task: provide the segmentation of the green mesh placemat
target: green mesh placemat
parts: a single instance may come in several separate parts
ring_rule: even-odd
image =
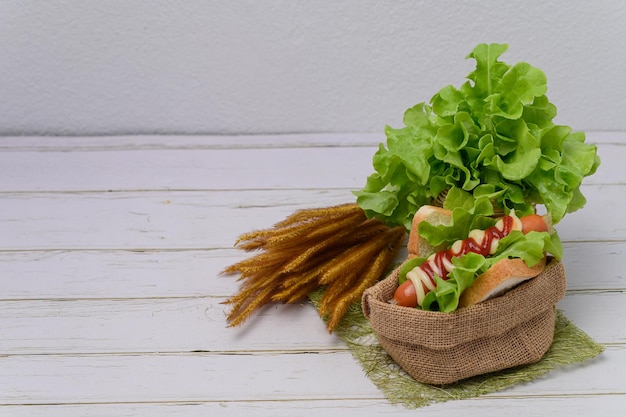
[[[595,342],[585,333],[568,320],[561,311],[557,311],[554,340],[550,349],[539,362],[502,371],[469,378],[456,383],[444,386],[434,386],[418,382],[412,378],[401,368],[394,361],[381,347],[368,321],[364,316],[359,303],[352,306],[334,332],[347,344],[353,355],[360,363],[365,373],[392,403],[400,403],[409,408],[417,408],[440,402],[474,397],[502,390],[516,384],[533,380],[557,368],[595,357],[604,350],[603,346]],[[317,309],[323,292],[320,291],[310,294],[310,298]]]

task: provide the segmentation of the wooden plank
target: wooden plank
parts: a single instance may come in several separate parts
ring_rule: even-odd
[[[348,133],[336,133],[249,135],[132,135],[65,137],[61,136],[48,137],[28,136],[6,136],[0,137],[0,151],[28,151],[32,152],[53,151],[73,152],[92,151],[161,150],[207,149],[286,148],[341,147],[377,147],[378,143],[385,140],[384,133]],[[603,132],[594,132],[595,138],[598,143],[612,143],[619,140],[620,135]]]
[[[626,335],[624,332],[624,326],[622,320],[615,320],[615,317],[626,317],[626,309],[621,305],[625,304],[626,296],[626,291],[604,292],[597,291],[588,293],[584,292],[569,293],[557,304],[557,308],[561,309],[569,320],[595,340],[600,343],[626,343]],[[608,324],[612,321],[618,322],[616,325]]]
[[[153,144],[154,148],[139,145],[137,150],[132,144],[111,140],[112,144],[122,148],[85,148],[74,141],[76,148],[47,149],[38,151],[29,149],[0,152],[0,192],[144,190],[219,190],[317,188],[322,189],[346,188],[359,189],[365,185],[366,178],[373,172],[372,158],[378,146],[340,146],[273,148],[209,148],[162,144]],[[620,144],[602,144],[598,150],[602,160],[601,168],[592,176],[585,179],[585,184],[626,184],[626,170],[622,170],[622,161],[626,160],[626,143]]]
[[[12,237],[0,242],[0,250],[83,249],[213,249],[231,247],[240,234],[256,229],[269,227],[299,209],[326,206],[354,201],[349,190],[256,190],[258,191],[168,192],[79,193],[0,194],[0,235]],[[626,241],[626,225],[620,215],[626,196],[626,187],[615,185],[591,185],[582,187],[589,200],[585,209],[568,215],[557,227],[563,241],[602,241],[608,238],[614,241]]]
[[[234,249],[196,250],[151,251],[113,250],[93,251],[89,250],[0,251],[0,267],[3,272],[0,300],[31,299],[139,298],[215,296],[224,297],[234,294],[239,288],[237,277],[219,275],[225,268],[253,254]],[[626,289],[626,279],[624,275],[623,260],[626,253],[626,242],[571,242],[564,245],[564,263],[568,276],[568,290],[594,290]],[[603,273],[597,273],[599,264]]]
[[[585,207],[575,212],[567,214],[555,227],[563,241],[623,241],[626,237],[626,222],[622,221],[622,212],[626,199],[626,187],[619,185],[588,185],[580,188],[587,199]]]
[[[67,417],[108,417],[113,416],[136,417],[154,416],[169,417],[203,417],[217,415],[221,417],[267,417],[334,416],[339,414],[343,417],[360,417],[373,415],[414,416],[421,413],[434,417],[461,415],[488,417],[500,417],[510,414],[511,410],[523,410],[524,417],[567,416],[594,416],[600,412],[606,416],[620,416],[623,412],[626,399],[626,394],[609,394],[580,397],[568,396],[557,397],[544,396],[509,397],[482,397],[475,399],[452,401],[436,404],[417,410],[408,409],[400,405],[394,405],[383,399],[348,399],[305,401],[301,400],[285,401],[257,401],[173,402],[89,404],[72,404],[13,406],[0,406],[0,414],[15,417],[39,417],[45,415],[51,415]]]
[[[152,355],[95,355],[65,356],[45,355],[0,357],[0,404],[31,404],[105,402],[219,401],[280,400],[301,399],[381,398],[375,387],[364,375],[349,353],[324,353],[284,354],[280,353],[254,354],[174,354]]]
[[[219,275],[228,266],[245,258],[246,252],[233,249],[218,249],[214,250],[134,251],[94,251],[72,250],[16,251],[0,252],[0,267],[3,272],[0,299],[6,300],[21,299],[132,298],[215,296],[226,296],[234,293],[239,285],[233,277]]]
[[[563,262],[566,269],[568,290],[575,291],[594,289],[601,290],[626,289],[626,277],[623,265],[626,254],[626,242],[582,242],[569,242],[564,244]]]
[[[363,146],[376,148],[378,144],[386,140],[384,132],[345,133],[337,133],[249,135],[131,135],[66,137],[62,136],[45,137],[37,136],[6,136],[0,137],[0,151],[62,151],[66,152],[83,151],[138,150],[173,149],[231,149],[254,148],[285,148],[340,147],[344,146],[353,147]],[[600,131],[586,132],[586,141],[590,143],[622,145],[626,143],[626,134],[622,132]]]
[[[349,190],[360,187],[371,170],[371,157],[378,139],[338,135],[235,137],[52,138],[51,142],[28,138],[0,139],[0,269],[0,370],[0,415],[207,415],[329,415],[408,414],[416,411],[390,406],[365,376],[342,342],[327,333],[311,305],[269,306],[241,329],[226,329],[221,301],[238,287],[234,278],[216,276],[222,268],[246,255],[231,248],[237,234],[271,225],[299,208],[324,206],[354,200]],[[626,370],[626,338],[617,318],[624,316],[623,254],[626,243],[626,230],[620,216],[626,196],[623,165],[625,145],[621,134],[600,134],[588,139],[599,139],[603,167],[583,186],[590,203],[581,212],[570,215],[557,227],[565,243],[569,293],[558,305],[573,322],[609,348],[596,360],[551,373],[548,377],[481,399],[447,403],[427,408],[430,416],[474,412],[486,416],[510,412],[511,406],[522,407],[526,416],[601,411],[608,415],[622,411],[626,395],[622,376]]]
[[[345,344],[334,335],[329,334],[313,306],[306,302],[290,305],[269,305],[259,311],[241,327],[227,328],[226,315],[230,308],[222,304],[225,298],[207,297],[196,298],[63,300],[6,301],[0,302],[0,354],[124,353],[161,352],[189,352],[193,351],[226,352],[278,351],[282,350],[299,351],[347,349]]]
[[[63,300],[29,300],[0,302],[0,354],[122,353],[207,351],[212,352],[274,351],[281,350],[297,351],[346,349],[345,345],[333,335],[329,335],[323,323],[312,306],[306,302],[292,305],[269,305],[259,311],[247,322],[239,328],[228,328],[224,319],[229,309],[220,303],[225,299],[213,297],[190,298]],[[558,305],[569,319],[597,341],[604,343],[626,343],[622,322],[613,318],[626,316],[625,292],[594,292],[568,293]]]
[[[335,352],[330,354],[310,353],[293,354],[275,353],[249,355],[243,354],[86,355],[72,356],[62,355],[0,356],[0,405],[32,404],[136,403],[189,402],[225,402],[323,400],[358,399],[382,399],[381,393],[365,375],[349,352]],[[538,379],[532,383],[519,385],[493,396],[575,396],[626,395],[626,388],[621,378],[607,378],[607,375],[623,375],[626,371],[626,346],[610,346],[601,356],[589,361],[552,372],[549,378]]]
[[[371,170],[371,159],[376,149],[359,147],[339,147],[333,148],[237,149],[212,149],[208,150],[188,149],[127,151],[39,152],[0,152],[0,191],[8,192],[41,191],[97,191],[120,190],[205,190],[317,188],[362,188]]]
[[[122,248],[126,249],[165,248],[189,249],[230,248],[240,234],[262,226],[267,227],[299,209],[315,206],[317,201],[321,206],[351,201],[350,193],[346,191],[269,191],[263,192],[162,192],[63,194],[2,194],[0,199],[3,209],[0,213],[0,235],[12,237],[0,242],[0,250],[39,249],[99,249]]]

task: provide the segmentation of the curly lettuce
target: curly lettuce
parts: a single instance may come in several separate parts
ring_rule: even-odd
[[[580,189],[583,178],[594,173],[600,164],[596,146],[585,142],[585,133],[572,131],[571,127],[553,124],[557,108],[546,98],[547,82],[544,72],[524,62],[508,65],[498,59],[509,47],[505,44],[480,44],[467,57],[476,60],[476,68],[467,76],[468,80],[458,88],[449,84],[432,97],[429,104],[421,103],[405,111],[402,128],[385,127],[386,146],[381,143],[373,158],[374,173],[369,176],[363,189],[355,192],[357,203],[369,217],[376,217],[390,226],[405,226],[409,231],[414,213],[423,205],[429,204],[443,192],[449,191],[443,207],[473,206],[476,199],[487,196],[499,207],[513,209],[521,215],[531,213],[536,205],[544,205],[554,224],[558,223],[566,214],[582,208],[586,201]]]

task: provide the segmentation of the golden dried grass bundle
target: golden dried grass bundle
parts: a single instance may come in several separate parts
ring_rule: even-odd
[[[332,332],[351,305],[359,301],[363,292],[377,281],[391,265],[406,236],[406,231],[403,227],[390,228],[375,219],[367,219],[362,209],[357,204],[345,204],[336,206],[303,210],[296,212],[271,228],[243,234],[236,242],[236,246],[247,251],[260,251],[255,255],[223,270],[227,274],[240,274],[239,279],[242,283],[239,292],[223,303],[231,305],[231,310],[227,318],[230,326],[240,325],[257,309],[270,302],[294,303],[305,299],[312,291],[325,287],[319,315],[326,319],[328,331]]]

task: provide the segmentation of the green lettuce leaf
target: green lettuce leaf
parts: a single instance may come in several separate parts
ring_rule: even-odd
[[[595,145],[585,143],[585,133],[571,131],[570,127],[553,124],[556,108],[547,97],[547,79],[543,71],[524,62],[509,65],[499,59],[508,48],[507,44],[479,44],[467,57],[476,61],[476,67],[467,77],[467,81],[459,87],[448,85],[435,94],[428,103],[422,102],[408,109],[403,118],[404,128],[385,127],[386,144],[381,144],[373,159],[374,174],[369,176],[362,190],[354,191],[357,201],[369,217],[377,218],[390,226],[404,226],[410,231],[412,216],[423,204],[431,204],[444,190],[449,191],[443,207],[454,208],[459,202],[467,208],[477,199],[487,195],[500,207],[524,214],[532,212],[536,205],[544,205],[556,225],[566,214],[582,208],[586,201],[580,189],[583,179],[595,172],[600,163]]]
[[[455,267],[450,273],[447,280],[445,280],[435,275],[436,289],[427,293],[421,307],[424,310],[448,313],[457,309],[462,292],[472,285],[477,275],[485,263],[486,258],[480,255],[473,253],[469,253],[461,257],[452,260]]]
[[[468,210],[461,206],[455,207],[452,211],[452,222],[448,225],[440,225],[434,226],[426,221],[419,224],[418,232],[421,237],[425,239],[433,246],[438,246],[442,244],[449,246],[457,240],[466,238],[472,229],[479,229],[483,230],[495,224],[496,220],[490,216],[493,214],[493,207],[488,198],[481,198],[474,201],[472,207]]]

